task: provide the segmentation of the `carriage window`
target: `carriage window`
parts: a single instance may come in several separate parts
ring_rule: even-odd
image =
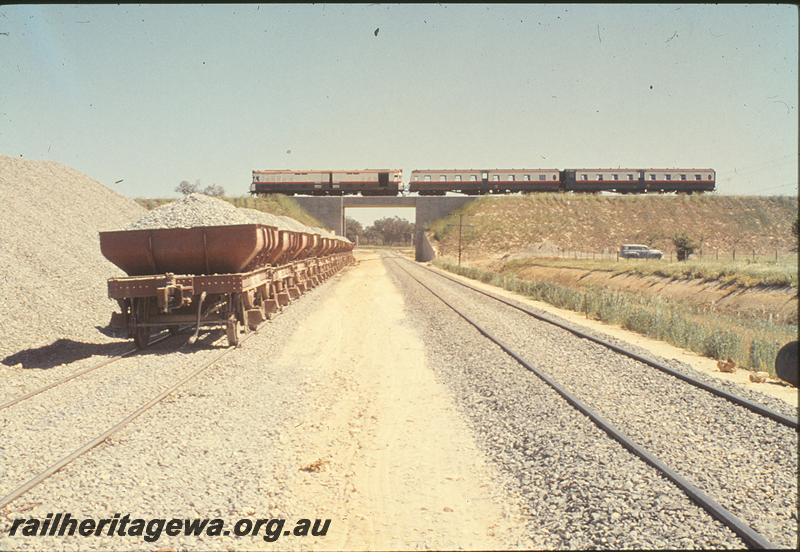
[[[524,178],[526,181],[530,181],[531,179],[531,175],[526,174],[524,177]]]
[[[586,174],[582,174],[581,176],[583,181],[588,180],[588,176]]]
[[[619,175],[617,174],[613,174],[612,176],[613,180],[619,180]]]
[[[509,181],[513,181],[515,180],[515,176],[513,175],[509,175],[508,179]]]
[[[473,181],[477,181],[477,176],[475,175],[470,175],[470,180]]]
[[[665,178],[668,182],[669,181],[671,180],[671,176],[673,175],[667,174],[666,173]]]
[[[708,178],[708,180],[713,180],[713,176],[711,175],[709,175]]]
[[[439,180],[443,182],[447,180],[445,175],[440,175],[440,176]]]
[[[499,175],[493,175],[492,178],[493,181],[499,181]]]
[[[699,181],[703,179],[702,178],[701,175],[697,174],[695,175],[693,176],[695,176],[695,180]]]
[[[414,181],[418,181],[418,175],[415,175],[414,177]]]
[[[597,174],[597,179],[598,181],[602,181],[603,179],[603,175],[601,174]]]
[[[656,179],[656,175],[654,174],[650,174],[650,179],[653,181],[657,180]]]
[[[482,180],[488,180],[488,173],[484,172],[482,173],[481,174]]]
[[[455,181],[460,182],[462,181],[462,179],[461,175],[455,175]]]
[[[429,175],[425,175],[424,177],[424,181],[429,182],[431,181],[431,176]]]
[[[539,175],[539,180],[541,181],[545,181],[546,179],[546,175],[542,174],[543,175]]]
[[[627,177],[628,180],[631,181],[633,180],[633,176],[632,174],[628,174]]]
[[[557,180],[557,176],[555,175],[553,175],[552,178],[552,180],[555,180],[553,181]]]
[[[687,180],[687,175],[683,174],[680,175],[681,180]]]

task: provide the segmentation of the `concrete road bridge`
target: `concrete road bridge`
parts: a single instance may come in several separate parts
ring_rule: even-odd
[[[296,196],[292,198],[303,208],[318,219],[322,223],[339,235],[344,235],[345,223],[345,209],[350,208],[389,208],[408,207],[415,208],[416,216],[415,238],[414,242],[416,260],[425,261],[433,259],[433,251],[425,236],[425,231],[433,221],[441,218],[462,207],[477,198],[461,196],[456,197],[452,196],[433,197],[371,196],[306,197]]]

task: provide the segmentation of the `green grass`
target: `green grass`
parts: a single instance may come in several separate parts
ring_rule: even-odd
[[[303,209],[290,197],[279,194],[273,194],[266,197],[224,197],[220,198],[239,208],[248,208],[260,210],[271,214],[288,216],[308,226],[322,227],[322,223]],[[135,198],[138,203],[148,210],[153,209],[176,200],[168,198]]]
[[[772,324],[765,321],[734,318],[717,314],[709,315],[694,312],[682,305],[671,302],[659,296],[650,296],[589,286],[579,290],[545,281],[524,280],[509,274],[502,274],[466,266],[458,266],[446,260],[435,260],[434,264],[448,271],[509,290],[558,307],[583,313],[590,318],[621,326],[626,329],[717,359],[731,358],[743,367],[774,373],[774,358],[783,344],[796,338],[798,326]]]
[[[654,275],[674,279],[700,279],[706,281],[718,281],[723,284],[736,284],[744,287],[767,286],[798,286],[797,255],[782,257],[778,262],[723,261],[700,259],[682,262],[661,260],[613,259],[561,259],[532,257],[510,261],[502,265],[501,272],[515,272],[530,266],[576,269],[598,271],[606,271],[616,274],[625,274],[645,276]]]

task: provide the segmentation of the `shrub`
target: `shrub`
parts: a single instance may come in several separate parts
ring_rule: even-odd
[[[764,370],[774,374],[774,363],[781,345],[775,342],[759,339],[753,339],[750,346],[749,355],[749,362],[751,367],[758,370]]]
[[[683,261],[688,260],[689,256],[694,252],[697,246],[685,234],[678,234],[671,239],[675,248],[677,259],[679,261]]]
[[[706,338],[703,344],[703,354],[708,357],[723,360],[728,358],[735,359],[740,358],[741,346],[741,341],[738,335],[730,331],[725,330],[715,329]]]

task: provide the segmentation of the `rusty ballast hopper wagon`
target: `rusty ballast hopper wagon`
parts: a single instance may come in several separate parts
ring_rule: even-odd
[[[196,326],[196,333],[201,328],[225,326],[229,345],[238,344],[240,329],[253,330],[288,303],[353,261],[352,244],[345,240],[316,234],[286,230],[262,224],[100,232],[100,244],[103,255],[129,276],[108,279],[108,296],[118,302],[122,312],[112,314],[112,326],[126,328],[138,347],[147,346],[153,333],[164,329],[176,330],[180,326]]]

